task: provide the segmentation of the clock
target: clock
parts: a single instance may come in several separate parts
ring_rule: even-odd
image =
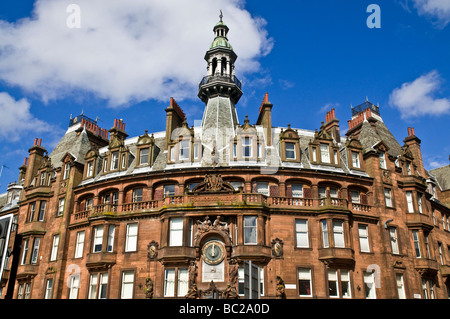
[[[210,265],[216,265],[223,261],[223,260],[225,256],[225,249],[223,244],[219,241],[208,241],[203,247],[202,252],[203,258],[206,263]]]

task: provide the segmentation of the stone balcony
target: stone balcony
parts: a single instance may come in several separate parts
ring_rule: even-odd
[[[374,216],[375,212],[373,206],[359,203],[349,203],[347,199],[326,197],[324,198],[312,198],[269,196],[257,193],[234,193],[230,194],[193,194],[170,196],[163,199],[119,204],[115,205],[107,204],[98,205],[93,207],[88,210],[78,211],[72,214],[70,222],[74,224],[87,221],[90,219],[104,216],[117,217],[134,213],[158,213],[165,210],[177,209],[208,208],[234,208],[238,209],[251,208],[262,208],[277,211],[287,211],[291,210],[300,211],[318,211],[337,210],[360,215]]]

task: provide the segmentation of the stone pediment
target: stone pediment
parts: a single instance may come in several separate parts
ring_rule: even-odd
[[[146,130],[144,135],[143,135],[139,137],[136,145],[140,146],[141,145],[151,145],[155,144],[155,141],[153,133],[150,137],[148,134],[148,131]]]

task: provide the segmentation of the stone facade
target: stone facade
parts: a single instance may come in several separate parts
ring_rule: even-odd
[[[312,131],[272,125],[271,115],[273,108],[267,93],[261,105],[258,120],[252,125],[247,117],[240,125],[234,108],[242,93],[240,83],[234,76],[234,62],[237,57],[226,39],[228,29],[222,20],[214,27],[215,39],[205,58],[208,64],[208,77],[199,84],[199,96],[205,104],[205,115],[200,127],[189,127],[185,114],[172,97],[166,111],[166,130],[128,138],[123,121],[117,120],[109,131],[99,128],[96,122],[83,115],[72,119],[65,135],[50,155],[37,139],[20,169],[19,182],[10,185],[0,215],[13,214],[15,221],[8,246],[11,252],[2,280],[2,298],[78,299],[99,298],[243,298],[243,262],[249,261],[258,266],[261,298],[450,298],[450,210],[442,177],[427,171],[423,165],[419,139],[411,127],[402,145],[393,137],[380,115],[380,108],[367,101],[354,109],[347,133],[341,137],[339,121],[331,109],[319,129]]]

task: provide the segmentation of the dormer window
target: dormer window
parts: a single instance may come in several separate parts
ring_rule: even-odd
[[[63,177],[64,181],[66,179],[68,179],[69,175],[70,168],[70,164],[68,163],[66,163],[64,167],[64,173]]]
[[[42,172],[40,176],[40,186],[44,186],[45,184],[46,172]]]
[[[379,157],[380,168],[385,169],[387,169],[385,157],[385,153],[383,152],[378,153]]]
[[[251,157],[252,155],[252,138],[247,136],[245,136],[242,141],[242,151],[243,157]]]
[[[117,170],[119,166],[119,153],[120,152],[116,151],[112,153],[111,158],[111,170]]]
[[[147,165],[149,160],[149,148],[142,148],[144,149],[140,149],[140,159],[139,164],[142,165]]]
[[[296,158],[295,147],[295,143],[285,143],[285,153],[286,159],[294,159]]]
[[[352,165],[354,168],[358,168],[362,167],[360,165],[359,155],[359,152],[352,151],[351,153],[352,159]]]
[[[315,162],[317,161],[317,155],[316,151],[317,153],[316,147],[312,147],[312,161]]]
[[[87,164],[87,170],[86,175],[87,177],[91,177],[93,176],[94,162],[95,161],[89,161]]]
[[[328,144],[320,144],[320,148],[321,162],[326,163],[330,163],[330,159],[329,146]]]
[[[181,140],[179,144],[179,159],[182,160],[189,160],[190,156],[190,141],[188,140]]]
[[[407,162],[406,167],[406,169],[407,175],[411,175],[412,172],[411,167],[411,162]]]

